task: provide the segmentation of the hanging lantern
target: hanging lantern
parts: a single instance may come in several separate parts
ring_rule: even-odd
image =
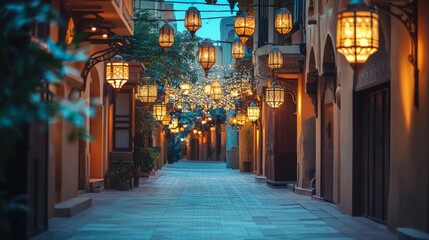
[[[232,55],[234,59],[238,60],[244,57],[245,53],[245,47],[241,40],[237,39],[237,41],[236,39],[232,45],[231,54]]]
[[[172,117],[171,122],[169,126],[170,129],[174,129],[178,127],[178,118],[173,118]]]
[[[278,33],[283,35],[289,33],[292,29],[293,24],[292,17],[292,13],[286,8],[281,8],[277,10],[275,14],[275,28],[278,32]]]
[[[146,103],[155,102],[155,101],[157,97],[157,85],[151,84],[143,84],[145,85],[138,86],[136,97],[139,101]]]
[[[238,125],[244,125],[247,120],[247,118],[246,114],[242,113],[244,112],[239,111],[236,116],[236,121]]]
[[[217,2],[217,0],[205,0],[207,4],[216,4]]]
[[[219,79],[217,77],[211,86],[211,97],[216,101],[221,99],[223,94],[222,87],[222,86]]]
[[[247,13],[242,13],[241,15],[236,17],[234,21],[234,28],[236,33],[240,38],[243,43],[246,43],[249,37],[253,35],[255,28],[255,18],[252,16],[248,16]]]
[[[204,110],[208,110],[212,108],[210,107],[212,107],[210,103],[206,102],[204,105]]]
[[[184,25],[190,32],[193,39],[195,36],[195,32],[202,26],[200,13],[198,9],[194,7],[190,7],[186,12],[185,18]]]
[[[160,29],[159,33],[159,37],[158,42],[160,46],[164,49],[164,52],[167,52],[169,47],[171,47],[174,43],[174,29],[166,22]]]
[[[178,102],[177,104],[176,102],[176,108],[180,110],[180,109],[184,108],[183,107],[182,103]]]
[[[369,57],[379,49],[379,22],[378,24],[379,17],[378,13],[366,7],[365,3],[361,0],[354,0],[349,3],[346,10],[340,12],[337,16],[337,34],[336,47],[339,52],[344,55],[350,64],[364,64]]]
[[[201,43],[199,45],[199,52],[198,59],[200,64],[204,70],[205,74],[206,78],[208,76],[208,72],[212,66],[216,63],[216,51],[215,47],[210,39],[206,39]]]
[[[258,106],[253,102],[252,102],[248,108],[247,106],[247,116],[251,121],[255,121],[259,119],[260,115],[260,110]]]
[[[112,61],[106,63],[106,80],[113,88],[118,89],[119,89],[128,81],[129,77],[129,68],[128,63],[123,61],[123,59],[120,55],[116,55],[112,60]]]
[[[233,89],[232,91],[231,89],[230,95],[233,97],[238,97],[239,95],[239,93],[237,89]]]
[[[268,59],[268,64],[269,68],[274,69],[278,69],[282,67],[283,65],[283,58],[282,53],[277,47],[273,47],[271,51],[269,52]]]
[[[193,129],[193,133],[195,134],[199,131],[197,129]]]
[[[229,120],[229,124],[232,125],[232,126],[237,124],[237,120],[236,117],[230,117]]]
[[[190,90],[191,90],[191,85],[187,83],[183,83],[180,87],[182,91],[183,95],[187,96],[188,95]]]
[[[271,86],[271,87],[266,88],[266,93],[265,91],[266,98],[266,102],[269,106],[275,110],[284,102],[284,89],[279,86],[274,82],[273,82]]]
[[[162,121],[163,117],[166,116],[166,104],[165,104],[158,100],[156,104],[153,105],[153,109],[152,113],[155,119],[159,121]]]
[[[208,83],[204,86],[204,93],[206,96],[210,96],[211,94],[211,85],[212,84]]]
[[[171,116],[169,115],[165,115],[164,117],[163,115],[161,122],[162,120],[162,124],[165,126],[168,126],[169,125],[171,120]]]

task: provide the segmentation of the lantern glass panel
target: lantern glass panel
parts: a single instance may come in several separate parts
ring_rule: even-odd
[[[186,12],[185,18],[184,25],[191,33],[192,37],[194,37],[197,30],[201,28],[201,26],[202,26],[200,13],[198,9],[194,7],[190,7]]]
[[[170,124],[171,118],[171,116],[170,115],[166,115],[162,117],[162,124],[166,126]]]
[[[282,67],[283,65],[283,58],[282,53],[277,47],[273,47],[273,49],[269,52],[268,59],[268,64],[269,68],[274,69],[278,69]]]
[[[244,57],[245,53],[245,47],[243,43],[239,40],[238,39],[232,44],[231,55],[236,59],[240,59]]]
[[[247,120],[247,118],[246,114],[245,114],[242,112],[238,112],[236,116],[236,121],[238,125],[244,125]]]
[[[128,81],[129,77],[129,67],[127,62],[123,62],[121,57],[114,57],[116,58],[114,61],[110,62],[106,63],[106,81],[114,87],[115,89],[119,89]]]
[[[166,114],[166,105],[162,103],[157,103],[153,105],[153,115],[156,120],[161,121],[162,121],[162,119]]]
[[[174,29],[167,23],[165,23],[161,28],[159,32],[159,37],[158,41],[160,46],[164,48],[165,50],[172,46],[174,43]]]
[[[286,8],[281,8],[277,10],[275,16],[275,28],[278,32],[280,34],[285,34],[289,33],[292,29],[293,22],[292,19],[292,15],[290,11]]]
[[[236,33],[240,38],[240,40],[245,44],[249,37],[253,35],[255,28],[255,18],[251,16],[247,16],[247,14],[245,14],[241,16],[237,16],[234,21],[234,28]]]
[[[247,109],[247,114],[248,118],[252,121],[255,121],[259,119],[260,115],[260,111],[259,107],[254,104],[251,104]]]
[[[137,91],[137,95],[136,97],[142,102],[148,103],[152,102],[156,102],[155,101],[157,97],[157,85],[149,84],[151,85],[145,85],[139,86]]]
[[[204,93],[206,96],[210,96],[211,94],[211,83],[210,85],[209,83],[205,85],[204,88]]]
[[[213,83],[211,87],[211,97],[215,100],[219,100],[221,99],[223,94],[222,87],[221,83],[220,83],[219,79],[216,79]]]
[[[208,39],[206,39],[199,45],[199,49],[198,58],[200,64],[205,71],[205,76],[207,77],[209,69],[216,63],[216,50],[212,42]]]
[[[353,64],[357,63],[358,64],[365,63],[369,57],[371,55],[377,51],[379,47],[379,22],[378,24],[379,17],[378,13],[369,10],[363,11],[346,10],[337,14],[337,34],[336,47],[339,52],[345,56],[348,62]]]
[[[266,102],[271,108],[276,109],[284,102],[284,91],[281,87],[273,85],[273,86],[270,87],[266,89]]]

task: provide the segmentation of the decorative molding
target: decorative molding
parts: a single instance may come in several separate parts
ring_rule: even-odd
[[[296,103],[297,96],[298,90],[298,80],[296,79],[289,79],[277,78],[275,82],[291,95],[294,103]]]
[[[378,85],[385,82],[389,82],[391,77],[390,64],[390,58],[388,53],[382,48],[370,57],[362,70],[359,74],[358,80],[355,83],[355,88],[354,86],[355,91],[363,90],[373,86]]]

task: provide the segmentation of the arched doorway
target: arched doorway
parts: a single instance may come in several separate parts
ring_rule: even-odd
[[[321,78],[321,186],[321,196],[324,200],[332,202],[334,193],[334,151],[334,104],[335,98],[334,94],[336,86],[336,76],[335,53],[331,38],[330,38],[329,34],[325,43],[323,58],[323,74]]]
[[[95,111],[95,115],[88,121],[90,121],[89,125],[90,133],[94,140],[90,142],[89,147],[90,154],[89,161],[89,168],[90,182],[96,179],[102,179],[104,175],[103,152],[103,113],[102,97],[101,94],[102,89],[102,85],[100,85],[100,78],[97,69],[93,68],[91,72],[90,93],[90,98],[92,105]]]

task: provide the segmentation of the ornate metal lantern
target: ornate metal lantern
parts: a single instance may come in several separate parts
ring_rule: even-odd
[[[169,47],[171,47],[174,43],[174,29],[166,22],[160,29],[159,33],[159,37],[158,42],[160,46],[164,49],[164,52],[167,52]]]
[[[282,53],[278,48],[274,46],[270,52],[269,51],[268,60],[268,64],[269,68],[274,69],[278,69],[282,67],[283,65],[283,58]]]
[[[252,16],[248,16],[247,13],[241,13],[241,15],[236,17],[234,21],[234,28],[236,33],[240,38],[243,43],[246,43],[249,37],[253,35],[255,28],[255,18]]]
[[[106,80],[112,87],[116,89],[120,89],[129,79],[129,68],[128,63],[123,61],[123,59],[120,55],[116,55],[112,60],[112,61],[106,63]]]
[[[236,116],[236,121],[238,125],[244,125],[247,120],[247,118],[246,114],[240,111],[239,110]]]
[[[155,119],[159,121],[162,121],[163,117],[166,116],[166,104],[162,103],[159,99],[156,104],[153,105],[153,110],[152,112]]]
[[[211,85],[212,84],[208,83],[204,86],[204,93],[206,96],[210,96],[211,94]]]
[[[198,9],[194,7],[190,7],[186,12],[185,18],[184,25],[190,32],[192,37],[194,38],[195,34],[196,31],[202,27],[200,26],[202,26],[200,13]]]
[[[139,101],[147,103],[154,102],[156,102],[155,101],[157,97],[157,85],[153,84],[143,84],[145,85],[138,86],[136,97]]]
[[[215,100],[219,100],[221,99],[223,94],[222,87],[222,86],[219,79],[218,78],[212,83],[211,88],[211,97]]]
[[[259,119],[260,115],[260,110],[258,106],[257,106],[253,101],[247,109],[247,116],[251,121],[255,121]]]
[[[277,10],[275,14],[275,28],[278,32],[280,34],[285,34],[289,33],[292,29],[293,23],[292,17],[292,13],[286,8],[281,8]]]
[[[168,126],[169,125],[171,120],[171,116],[169,115],[165,115],[164,117],[163,115],[161,122],[162,120],[162,124],[165,126]]]
[[[183,95],[187,96],[188,95],[190,90],[191,90],[191,85],[187,83],[183,83],[180,87],[182,91]]]
[[[216,51],[215,47],[210,39],[206,39],[201,43],[199,45],[199,52],[198,59],[200,64],[204,70],[205,74],[206,78],[208,76],[208,72],[212,66],[216,63]]]
[[[344,55],[350,64],[360,64],[365,63],[369,56],[376,52],[379,47],[379,22],[378,24],[379,17],[378,13],[366,7],[365,3],[361,0],[351,0],[348,5],[346,10],[339,12],[337,16],[337,34],[336,47],[339,52]]]
[[[279,86],[274,82],[273,82],[271,86],[271,87],[266,88],[265,96],[266,98],[266,102],[269,106],[275,110],[284,102],[284,89]]]
[[[236,39],[232,45],[231,54],[236,60],[238,60],[244,57],[245,53],[245,47],[241,40],[237,39],[237,41]]]

